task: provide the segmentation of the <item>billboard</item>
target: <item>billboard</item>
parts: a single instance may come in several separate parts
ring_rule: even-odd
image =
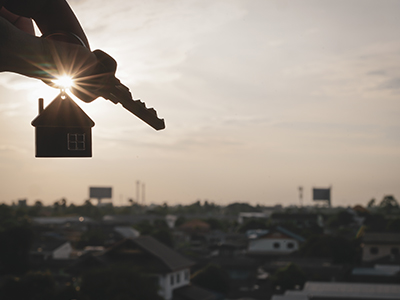
[[[316,201],[320,200],[329,201],[331,200],[331,188],[313,188],[313,200]]]
[[[89,190],[90,196],[88,197],[93,198],[99,199],[108,198],[112,198],[112,187],[90,187],[90,192]]]

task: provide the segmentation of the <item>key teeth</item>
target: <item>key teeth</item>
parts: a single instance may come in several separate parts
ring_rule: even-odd
[[[134,101],[139,104],[149,112],[153,114],[154,116],[158,117],[157,114],[156,110],[153,108],[147,108],[145,102],[143,102],[139,99],[135,100]]]
[[[148,111],[153,114],[157,117],[157,113],[155,109],[153,108],[149,108]]]
[[[136,103],[141,105],[142,107],[146,108],[146,104],[139,99],[133,101],[136,102]]]

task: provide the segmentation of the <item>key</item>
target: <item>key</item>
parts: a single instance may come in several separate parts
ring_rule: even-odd
[[[153,108],[146,108],[145,103],[138,100],[134,100],[129,90],[129,88],[122,84],[115,76],[117,65],[116,61],[108,54],[100,50],[93,51],[99,62],[99,72],[98,76],[92,76],[95,82],[82,83],[82,86],[77,88],[71,88],[74,94],[84,102],[90,102],[100,96],[111,101],[115,104],[121,103],[122,106],[143,121],[152,127],[157,130],[161,130],[165,128],[164,119],[158,118],[157,113]],[[68,32],[57,32],[43,37],[50,40],[56,40],[80,45],[86,47],[85,43],[75,34]],[[107,80],[99,86],[97,79],[102,77],[105,73]],[[47,85],[54,86],[51,80],[43,80]]]
[[[115,104],[119,103],[126,109],[143,121],[152,127],[156,130],[161,130],[165,128],[165,124],[164,119],[158,118],[156,110],[152,108],[147,108],[144,102],[142,102],[139,100],[134,100],[130,92],[129,88],[122,84],[115,76],[111,76],[110,80],[105,87],[100,89],[99,92],[100,96],[106,99],[111,101]],[[105,70],[112,71],[115,75],[116,65],[115,60],[106,53],[100,50],[96,50],[93,52],[97,57],[102,65],[103,64]]]
[[[164,119],[158,118],[156,110],[152,108],[146,108],[145,103],[138,100],[133,100],[130,92],[128,88],[119,82],[118,78],[115,78],[116,83],[113,88],[108,91],[100,93],[102,97],[111,101],[115,104],[119,103],[126,109],[143,121],[152,127],[157,130],[161,130],[165,128],[165,124]]]

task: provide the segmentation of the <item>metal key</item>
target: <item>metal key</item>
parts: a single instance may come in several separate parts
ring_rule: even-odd
[[[152,127],[157,130],[161,130],[165,128],[165,124],[164,119],[158,118],[156,110],[152,108],[146,108],[145,103],[138,100],[134,100],[129,90],[129,88],[124,85],[114,76],[112,76],[107,84],[107,88],[100,89],[100,96],[113,102],[114,104],[121,103],[122,106],[143,121]],[[99,50],[95,50],[94,53],[99,59],[100,62],[104,65],[105,69],[109,71],[112,70],[115,75],[116,63],[114,59],[104,52]]]

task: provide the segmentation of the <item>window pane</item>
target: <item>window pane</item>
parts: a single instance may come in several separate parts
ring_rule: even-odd
[[[75,150],[81,151],[85,150],[85,134],[79,133],[81,134],[77,134],[69,133],[68,136],[68,150],[77,151]]]

